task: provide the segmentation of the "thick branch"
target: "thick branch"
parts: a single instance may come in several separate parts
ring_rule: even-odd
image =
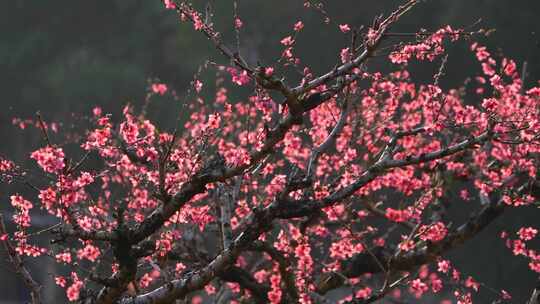
[[[286,134],[293,126],[302,122],[302,114],[312,109],[305,109],[304,112],[294,114],[290,113],[273,129],[268,131],[265,142],[259,150],[255,150],[250,153],[250,162],[231,168],[220,168],[220,170],[214,170],[210,172],[196,174],[190,181],[186,183],[170,202],[165,203],[142,222],[133,232],[131,236],[131,241],[135,243],[139,242],[151,235],[161,227],[166,220],[167,220],[195,195],[204,192],[207,184],[214,182],[222,182],[233,177],[243,174],[246,170],[257,164],[274,151],[275,146],[284,138]],[[323,102],[330,99],[332,96],[326,96]]]
[[[83,240],[106,241],[110,242],[116,240],[116,236],[113,233],[105,231],[85,231],[81,229],[76,229],[62,228],[57,230],[53,230],[54,233],[58,233],[62,238],[69,237],[78,238]]]
[[[380,249],[372,251],[373,255],[366,253],[362,253],[355,256],[351,259],[342,263],[342,273],[348,277],[356,277],[366,273],[379,273],[381,270],[376,261],[389,265],[389,270],[394,271],[407,271],[412,269],[417,266],[432,262],[446,252],[464,243],[475,236],[502,214],[506,205],[500,200],[485,207],[474,217],[451,233],[443,240],[437,243],[428,243],[417,249],[394,256],[390,252]],[[343,277],[334,274],[330,274],[318,282],[317,291],[323,294],[331,290],[342,286],[344,282]]]
[[[233,199],[232,194],[227,193],[220,187],[219,187],[216,194],[217,201],[219,205],[221,218],[221,232],[222,242],[223,248],[228,248],[231,243],[233,238],[233,234],[231,226],[231,205],[232,207],[234,202]]]
[[[5,240],[1,241],[6,249],[10,261],[14,267],[16,272],[20,274],[28,288],[30,289],[32,304],[37,304],[42,303],[41,298],[40,292],[41,286],[35,281],[30,273],[24,264],[24,262],[20,255],[17,252],[7,236],[7,231],[4,222],[3,216],[4,215],[0,214],[0,237],[5,236],[6,238]]]
[[[214,260],[200,270],[192,272],[180,279],[174,280],[154,290],[142,295],[132,298],[126,298],[121,301],[122,304],[162,304],[171,303],[176,299],[185,297],[190,292],[201,289],[217,275],[235,262],[240,253],[259,237],[262,233],[270,229],[275,210],[275,206],[254,213],[250,218],[250,226],[236,238],[230,247],[221,252]]]
[[[227,168],[222,172],[193,177],[191,181],[186,183],[170,203],[165,204],[154,212],[134,230],[131,236],[131,240],[134,244],[144,239],[159,229],[163,224],[167,220],[195,195],[204,192],[207,184],[218,181],[224,181],[232,177],[243,174],[246,170],[254,166],[275,150],[275,146],[284,138],[286,134],[294,125],[301,124],[303,114],[313,109],[317,106],[332,98],[332,94],[322,94],[314,107],[307,105],[299,108],[295,106],[300,102],[297,98],[299,94],[346,73],[367,60],[380,42],[382,35],[392,23],[416,4],[418,0],[409,0],[380,24],[379,29],[380,33],[372,44],[368,45],[363,53],[352,61],[343,65],[336,70],[328,73],[312,81],[305,86],[289,90],[282,83],[279,87],[291,108],[290,113],[273,129],[268,131],[264,144],[260,149],[250,152],[250,162],[231,168]],[[207,26],[203,31],[216,45],[225,56],[238,59],[225,47]],[[178,6],[179,12],[186,13],[190,10],[184,6]],[[188,18],[192,18],[190,14],[186,14]],[[239,61],[234,62],[238,64],[243,64]]]
[[[476,137],[473,137],[456,144],[449,147],[415,157],[408,157],[403,160],[395,160],[391,159],[391,151],[395,141],[396,137],[392,139],[382,153],[378,161],[371,166],[353,183],[335,192],[320,200],[314,200],[287,202],[288,201],[279,202],[280,207],[278,217],[282,219],[294,218],[306,216],[311,214],[322,208],[327,207],[352,195],[358,190],[372,181],[377,177],[390,169],[412,165],[436,160],[469,149],[476,145],[481,144],[488,140],[492,134],[487,131]]]
[[[125,236],[127,230],[122,221],[120,221],[119,226],[116,230],[115,233],[119,236],[116,241],[111,243],[115,260],[119,265],[119,270],[108,279],[111,282],[115,282],[110,286],[106,286],[102,288],[97,296],[95,303],[104,304],[112,304],[117,302],[128,288],[128,285],[136,279],[137,269],[137,257],[133,254],[137,253],[133,249],[132,245]],[[87,302],[91,303],[91,299]]]
[[[315,174],[318,161],[319,157],[329,149],[334,143],[336,139],[343,129],[346,123],[347,118],[349,110],[350,103],[345,99],[345,104],[342,108],[338,121],[325,140],[318,146],[313,149],[309,159],[307,177],[309,179],[311,179],[312,175]]]
[[[405,161],[390,161],[391,153],[387,153],[397,140],[397,135],[390,141],[377,162],[373,165],[354,183],[342,189],[335,192],[321,200],[289,202],[285,201],[275,201],[264,209],[254,212],[247,220],[248,224],[246,230],[236,238],[232,245],[213,260],[209,265],[185,278],[177,280],[148,293],[131,299],[125,299],[122,304],[133,303],[143,304],[150,303],[168,303],[173,300],[184,296],[190,292],[204,287],[218,273],[226,268],[235,261],[239,254],[244,250],[264,232],[268,230],[275,219],[287,219],[305,216],[344,199],[354,194],[358,190],[389,169],[430,161],[454,154],[465,150],[483,142],[490,138],[491,133],[487,131],[477,137],[473,137],[457,144],[419,157],[413,157]],[[425,260],[424,255],[404,256],[391,265],[399,270],[400,265],[410,265],[410,260],[416,261]],[[458,236],[452,237],[447,238],[459,240]],[[435,249],[430,249],[431,254]],[[377,266],[377,271],[381,270]]]

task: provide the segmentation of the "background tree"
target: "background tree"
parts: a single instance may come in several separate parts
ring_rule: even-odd
[[[226,61],[209,60],[199,67],[186,94],[178,94],[165,83],[152,81],[141,107],[126,106],[118,123],[97,106],[86,120],[96,125],[81,138],[76,131],[38,117],[33,121],[14,120],[20,126],[35,125],[46,143],[30,155],[46,175],[41,177],[5,158],[1,167],[3,180],[36,190],[30,195],[10,195],[15,228],[13,233],[2,224],[2,240],[14,267],[24,278],[34,302],[46,301],[25,260],[27,256],[54,260],[61,266],[49,278],[65,289],[68,300],[92,303],[171,303],[180,298],[196,301],[281,303],[342,301],[369,303],[384,298],[428,297],[446,288],[459,301],[467,303],[481,286],[493,301],[510,300],[508,292],[489,288],[444,258],[447,251],[472,239],[511,206],[535,206],[539,88],[523,85],[529,70],[508,59],[492,53],[476,41],[493,32],[476,24],[457,30],[448,26],[438,30],[394,31],[419,1],[410,1],[362,26],[334,21],[321,3],[304,2],[305,9],[314,11],[323,23],[344,38],[333,65],[319,73],[301,58],[300,40],[307,27],[302,20],[291,20],[290,34],[278,38],[282,50],[277,60],[262,58],[240,47],[245,26],[234,1],[230,45],[218,29],[218,11],[212,1],[201,7],[166,1],[164,6],[209,40]],[[451,62],[445,51],[453,42],[470,49],[482,72],[457,89],[443,89],[440,84]],[[520,255],[536,273],[540,261],[532,243],[537,233],[534,227],[525,226],[501,233],[513,255]],[[167,98],[174,99],[174,123],[161,125],[150,121],[154,104]],[[37,210],[57,220],[47,229],[32,228]],[[202,75],[215,70],[215,98],[206,103],[203,93],[211,85]],[[60,126],[66,136],[61,142],[55,134]],[[526,292],[530,295],[536,284],[532,280]],[[231,98],[230,92],[235,88],[240,98]],[[39,237],[51,242],[38,245]]]

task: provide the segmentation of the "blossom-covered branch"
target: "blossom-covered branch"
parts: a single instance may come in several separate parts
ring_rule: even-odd
[[[6,228],[4,221],[3,215],[0,213],[0,242],[2,242],[12,266],[14,267],[16,273],[20,275],[24,281],[30,292],[32,304],[39,304],[43,303],[42,299],[41,292],[42,287],[33,277],[27,267],[20,254],[13,245],[10,240]]]

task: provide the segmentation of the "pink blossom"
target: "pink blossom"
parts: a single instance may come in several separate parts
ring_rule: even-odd
[[[274,68],[272,67],[266,67],[264,70],[265,75],[266,77],[270,77],[272,76],[274,72]]]
[[[277,274],[275,274],[270,277],[270,281],[271,291],[268,292],[268,298],[270,302],[271,303],[275,304],[280,303],[282,295],[282,292],[280,287],[281,277]]]
[[[292,49],[293,48],[289,47],[285,49],[282,54],[282,57],[289,59],[292,59],[293,56]]]
[[[342,63],[345,63],[350,61],[351,59],[351,53],[349,48],[344,48],[343,50],[342,48],[340,55]]]
[[[87,244],[85,247],[77,251],[77,257],[80,259],[86,259],[94,263],[101,254],[101,252],[98,247],[95,246],[91,244]]]
[[[301,31],[304,27],[304,25],[302,21],[299,21],[295,23],[294,26],[294,31],[297,32]]]
[[[444,273],[448,273],[448,272],[450,268],[450,262],[447,260],[440,260],[437,265],[438,265],[438,271]]]
[[[290,36],[288,36],[284,38],[279,42],[285,46],[291,46],[294,42],[293,38]]]
[[[57,261],[69,264],[72,262],[72,257],[70,252],[66,251],[66,252],[59,253],[55,255],[55,257]]]
[[[454,294],[458,301],[457,300],[457,304],[472,304],[472,298],[470,293],[462,294],[458,291],[456,290],[454,293]]]
[[[526,255],[526,247],[524,242],[520,240],[514,240],[512,244],[513,250],[513,254],[516,255]]]
[[[420,280],[421,279],[414,279],[410,284],[411,291],[414,293],[417,298],[421,297],[423,293],[427,292],[429,289],[428,285]]]
[[[534,260],[529,263],[529,265],[530,269],[538,273],[540,273],[540,260]]]
[[[230,67],[226,69],[230,74],[232,78],[232,82],[240,86],[246,85],[250,80],[250,78],[247,72],[247,71],[244,70],[240,72],[235,68]]]
[[[514,76],[516,72],[517,68],[516,63],[512,60],[510,60],[506,58],[504,58],[502,64],[504,68],[504,73],[508,76]]]
[[[478,291],[480,284],[473,279],[473,278],[469,276],[466,280],[465,282],[465,286],[469,288],[471,288],[476,291]]]
[[[126,143],[131,144],[135,143],[136,142],[139,135],[139,129],[138,125],[134,122],[130,120],[123,122],[120,126],[120,132],[122,136]]]
[[[65,277],[61,276],[56,276],[55,279],[55,283],[59,286],[65,288],[67,284],[67,279],[66,281]]]
[[[165,8],[168,9],[176,9],[176,5],[173,0],[164,0]]]
[[[241,19],[239,18],[235,18],[234,23],[235,29],[238,29],[236,30],[240,29],[243,25],[243,23]]]
[[[205,290],[208,295],[212,295],[216,293],[216,288],[215,286],[211,284],[207,284],[204,289],[205,289]]]
[[[8,171],[13,170],[15,166],[14,163],[8,160],[2,159],[0,159],[0,172],[4,172]]]
[[[18,195],[13,195],[9,198],[11,198],[11,205],[19,210],[13,216],[13,221],[18,225],[22,227],[30,227],[31,219],[30,220],[29,210],[33,208],[32,202],[25,200],[22,196]]]
[[[527,241],[531,240],[535,237],[538,232],[538,230],[531,227],[526,227],[528,228],[519,228],[521,229],[517,232],[521,240]]]
[[[182,263],[177,263],[175,267],[175,272],[179,273],[183,272],[186,268],[186,266]]]
[[[485,75],[489,76],[493,76],[496,72],[492,65],[486,62],[483,62],[482,64],[482,68]]]
[[[391,208],[387,208],[386,211],[386,217],[390,220],[396,222],[403,222],[408,221],[408,220],[411,216],[410,212],[406,210],[396,210]]]
[[[226,247],[213,246],[208,258],[225,257],[224,264],[248,271],[253,280],[268,287],[264,295],[271,304],[289,301],[289,282],[298,290],[298,303],[311,303],[321,278],[349,272],[350,263],[369,252],[395,254],[396,260],[425,254],[435,263],[401,270],[410,276],[407,289],[399,288],[388,296],[403,297],[406,290],[418,297],[455,287],[458,303],[470,303],[473,291],[481,285],[441,258],[451,246],[443,246],[450,233],[447,224],[457,221],[451,213],[439,222],[432,213],[446,197],[459,201],[476,199],[480,193],[502,201],[506,208],[534,203],[530,191],[514,191],[524,179],[537,177],[540,149],[536,142],[540,133],[540,88],[524,89],[514,61],[491,56],[485,47],[475,44],[470,49],[481,73],[471,76],[470,88],[447,89],[434,84],[422,84],[403,66],[380,70],[356,66],[346,72],[347,88],[338,89],[339,80],[325,71],[301,63],[295,48],[295,39],[304,28],[304,22],[295,20],[294,32],[281,40],[281,57],[266,67],[252,61],[248,70],[235,65],[219,66],[214,97],[196,93],[185,98],[171,90],[169,98],[182,103],[180,117],[174,125],[156,125],[147,118],[146,104],[125,107],[121,118],[106,114],[98,106],[86,118],[95,127],[82,134],[82,154],[89,152],[79,165],[81,151],[74,151],[75,158],[69,161],[61,148],[50,145],[30,155],[48,175],[42,180],[11,162],[0,158],[0,181],[33,180],[38,187],[39,208],[33,208],[33,202],[15,194],[11,198],[14,224],[0,238],[14,244],[16,254],[24,258],[48,254],[63,270],[105,266],[105,275],[122,275],[122,265],[110,260],[116,253],[110,241],[71,237],[44,248],[32,244],[40,228],[32,226],[30,213],[54,217],[68,229],[88,234],[125,236],[139,252],[137,275],[121,298],[132,296],[137,285],[143,295],[173,280],[188,280],[194,270],[210,281],[190,299],[197,304],[216,296],[219,283],[206,265],[181,256],[182,264],[169,257],[194,251],[220,229],[225,205],[230,205],[230,223],[234,237],[243,241],[233,243],[233,259],[228,258]],[[412,60],[432,61],[443,55],[448,44],[463,35],[447,26],[432,33],[424,31],[389,50],[384,43],[379,51],[374,48],[393,18],[370,28],[365,41],[359,41],[371,56],[391,51],[387,60],[404,66]],[[540,272],[540,253],[534,248],[539,227],[523,226],[514,236],[501,232],[504,245],[527,264],[532,272]],[[167,0],[164,7],[172,9],[214,43],[228,40],[209,23],[188,4]],[[346,279],[342,300],[370,299],[381,274],[359,272],[357,277]],[[95,288],[86,270],[79,276],[75,272],[65,278],[53,273],[54,282],[64,288],[70,301],[94,294],[94,290],[82,293],[82,288]],[[224,284],[234,303],[256,297],[237,283]],[[158,82],[148,85],[149,99],[170,93],[167,85]],[[351,62],[354,49],[340,47],[334,55],[344,63]],[[214,153],[223,157],[226,168],[207,168]],[[64,140],[55,135],[51,142],[68,144],[71,150],[79,138],[71,134]],[[201,93],[207,84],[195,77],[191,91]],[[29,128],[42,127],[32,119],[14,119]],[[320,95],[328,98],[312,109],[309,103]],[[338,27],[344,34],[355,30],[343,23]],[[248,85],[252,88],[228,89],[222,85]],[[243,21],[235,17],[231,26],[242,29]],[[350,111],[345,113],[343,100],[350,96]],[[451,227],[467,226],[468,219],[462,219]],[[282,276],[284,265],[295,281]],[[330,148],[314,154],[329,139]],[[295,177],[310,183],[296,187]],[[413,235],[402,227],[416,225]],[[476,99],[470,101],[463,95],[471,92]],[[251,248],[251,242],[269,248]],[[54,229],[44,234],[59,234]],[[471,205],[464,209],[483,208]]]
[[[66,291],[66,294],[69,301],[75,301],[79,300],[80,292],[83,286],[83,282],[77,278],[79,277],[74,273],[72,273],[72,277],[73,281],[72,285],[69,286]]]
[[[441,279],[434,273],[433,272],[430,276],[430,282],[431,288],[434,293],[436,293],[442,290],[443,286],[443,283]]]
[[[367,299],[371,296],[372,292],[372,289],[369,287],[365,287],[360,289],[356,292],[356,297],[360,299]]]
[[[146,273],[140,278],[139,283],[139,285],[143,288],[147,288],[151,284],[154,279],[151,273]]]
[[[203,84],[200,80],[196,79],[198,80],[195,80],[194,86],[197,93],[200,93],[202,89],[203,85]]]
[[[194,11],[193,13],[192,11],[192,17],[193,21],[194,29],[198,31],[203,29],[205,25],[201,17],[200,18],[200,14]]]
[[[80,187],[81,188],[86,186],[94,182],[94,178],[91,173],[87,172],[81,172],[81,173],[80,177],[77,178],[74,183],[76,187]]]
[[[152,91],[157,94],[162,95],[163,95],[167,92],[168,88],[166,84],[160,83],[155,83],[150,87],[152,87]]]
[[[379,35],[379,31],[373,28],[369,28],[368,30],[367,39],[370,44],[374,43],[377,38]]]
[[[339,27],[340,31],[344,33],[346,33],[350,31],[351,29],[348,24],[340,24]]]
[[[473,51],[476,51],[476,56],[478,60],[479,61],[483,61],[491,57],[490,53],[487,51],[486,47],[478,47],[477,45],[473,44],[473,47],[471,47]]]
[[[215,113],[217,114],[211,114],[208,119],[207,125],[210,130],[218,129],[220,125],[221,119],[219,113]]]
[[[99,107],[95,107],[93,110],[93,112],[94,116],[99,117],[102,115],[102,109]]]

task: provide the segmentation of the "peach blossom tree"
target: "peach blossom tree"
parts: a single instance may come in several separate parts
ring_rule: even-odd
[[[1,182],[26,184],[32,192],[11,195],[12,217],[0,217],[0,241],[6,248],[13,266],[25,281],[33,303],[56,302],[42,297],[40,283],[26,265],[34,259],[48,259],[62,267],[48,278],[64,289],[68,300],[83,303],[175,303],[179,300],[203,303],[372,303],[384,298],[421,297],[448,289],[457,303],[471,303],[474,293],[482,292],[481,283],[461,273],[445,255],[449,250],[466,244],[509,208],[533,208],[538,205],[532,191],[537,185],[540,145],[540,87],[526,88],[518,65],[510,59],[493,55],[475,39],[490,33],[482,28],[471,31],[449,27],[406,34],[391,31],[420,1],[406,1],[387,16],[377,17],[369,27],[328,22],[338,34],[350,38],[326,73],[317,75],[305,65],[295,48],[307,24],[291,19],[291,34],[274,40],[283,48],[279,59],[268,65],[245,61],[238,48],[229,46],[211,20],[212,8],[200,12],[188,2],[164,0],[164,8],[178,15],[178,24],[203,34],[222,56],[226,64],[208,63],[221,80],[212,101],[196,97],[206,86],[197,76],[191,83],[191,97],[181,102],[176,128],[167,131],[146,115],[146,108],[155,96],[179,99],[167,83],[153,82],[142,110],[127,104],[121,117],[112,117],[96,107],[90,117],[93,126],[77,140],[78,154],[49,138],[54,126],[38,116],[35,125],[45,140],[44,146],[28,154],[42,172],[35,175],[3,156],[0,163]],[[468,84],[475,90],[443,89],[438,83],[450,61],[446,48],[453,43],[467,44],[480,69]],[[528,243],[537,237],[536,227],[524,227],[501,236],[515,258],[527,261],[532,272],[540,272],[540,254]],[[449,191],[458,193],[462,204],[476,205],[477,211],[464,222],[453,222],[447,218],[442,198]],[[417,83],[407,69],[412,64],[436,65],[431,82]],[[55,219],[56,224],[43,230],[35,229],[32,218],[38,214]],[[369,63],[376,57],[388,61],[389,72],[376,71]],[[248,93],[243,100],[230,100],[230,88],[241,86]],[[230,30],[239,34],[246,25],[236,12]],[[511,294],[501,289],[492,295],[495,302],[511,301]],[[327,19],[323,6],[306,0],[305,9],[315,9]],[[37,236],[49,239],[47,246],[36,242]],[[536,290],[531,290],[531,303],[538,303]]]

